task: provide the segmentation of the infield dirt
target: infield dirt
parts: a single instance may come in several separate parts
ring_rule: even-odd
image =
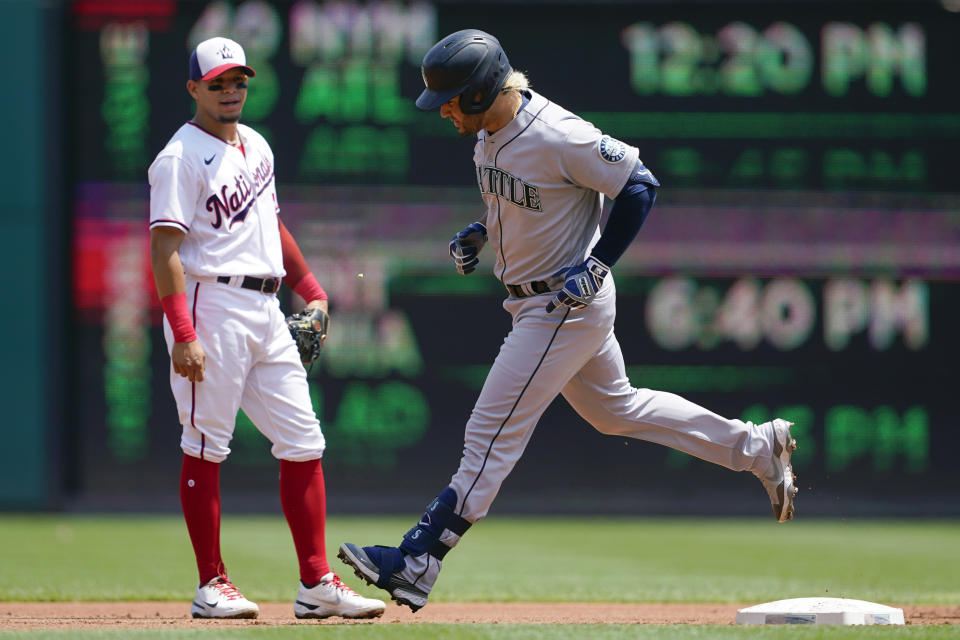
[[[202,628],[212,626],[240,627],[261,625],[268,626],[305,624],[460,623],[571,624],[734,624],[737,610],[749,604],[642,604],[602,603],[433,603],[416,613],[390,603],[383,617],[371,620],[345,620],[339,617],[320,620],[297,620],[293,615],[291,603],[260,603],[261,615],[257,620],[194,620],[189,615],[189,603],[171,602],[70,602],[64,603],[0,602],[0,630],[87,629]],[[902,606],[908,625],[960,624],[960,606]]]

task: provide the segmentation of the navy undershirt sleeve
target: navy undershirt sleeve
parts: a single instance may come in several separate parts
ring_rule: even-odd
[[[656,200],[656,186],[660,185],[642,164],[638,162],[638,169],[617,196],[601,236],[591,254],[609,267],[613,266],[634,240]]]
[[[528,91],[522,91],[520,92],[522,99],[521,105],[518,110],[518,113],[526,108],[530,101],[532,96]]]

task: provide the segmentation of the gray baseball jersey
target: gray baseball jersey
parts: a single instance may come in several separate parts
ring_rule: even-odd
[[[538,280],[547,281],[558,276],[558,271],[583,262],[600,235],[599,225],[604,196],[615,198],[631,175],[639,157],[638,149],[605,135],[593,125],[532,91],[529,103],[508,125],[492,134],[481,131],[474,152],[478,184],[487,209],[486,221],[490,246],[498,252],[494,275],[507,284],[518,284]]]
[[[599,432],[656,442],[732,469],[763,473],[770,465],[774,436],[772,423],[757,424],[724,418],[672,393],[632,387],[627,377],[621,350],[613,331],[616,309],[615,283],[611,272],[589,307],[576,310],[564,306],[549,314],[544,307],[563,283],[562,271],[583,262],[600,236],[599,221],[604,196],[616,197],[638,162],[638,150],[615,139],[533,91],[528,104],[509,124],[492,134],[479,133],[474,156],[479,187],[488,209],[485,218],[490,246],[496,251],[495,275],[507,285],[524,285],[535,279],[548,282],[552,291],[535,295],[529,286],[522,287],[527,296],[506,298],[503,306],[513,317],[513,324],[490,370],[466,427],[464,453],[450,486],[458,493],[457,513],[471,523],[485,516],[505,478],[519,459],[542,413],[560,393]],[[451,547],[460,538],[447,529],[440,539]],[[425,556],[407,559],[409,564],[437,562]]]

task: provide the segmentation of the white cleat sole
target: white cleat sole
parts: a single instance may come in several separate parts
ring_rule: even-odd
[[[793,471],[791,461],[792,454],[797,448],[796,440],[791,437],[790,428],[794,424],[780,419],[774,421],[774,464],[779,467],[782,480],[775,489],[775,501],[771,495],[773,513],[778,522],[784,522],[793,518],[795,510],[794,500],[798,492],[796,484],[796,476]]]
[[[299,602],[297,602],[294,609],[295,617],[299,619],[323,619],[331,617],[341,617],[347,619],[363,619],[376,618],[383,615],[385,608],[381,607],[364,608],[343,610],[329,610]]]
[[[360,548],[349,543],[344,543],[339,547],[338,556],[342,561],[353,569],[356,576],[370,585],[383,589],[389,593],[392,599],[400,605],[408,606],[413,613],[427,605],[427,595],[394,574],[389,585],[385,588],[378,585],[379,575],[378,569]]]
[[[259,609],[246,609],[234,612],[223,611],[225,612],[212,611],[205,607],[201,607],[194,603],[191,607],[191,614],[193,618],[202,619],[256,619],[259,614]]]

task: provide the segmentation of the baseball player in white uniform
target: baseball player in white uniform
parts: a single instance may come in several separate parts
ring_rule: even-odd
[[[485,243],[495,258],[494,275],[505,284],[508,295],[503,305],[514,321],[494,362],[466,426],[464,452],[456,474],[397,547],[341,545],[339,555],[361,578],[388,591],[393,599],[415,611],[424,605],[440,571],[442,559],[473,523],[484,517],[508,474],[522,454],[542,413],[559,393],[599,432],[655,442],[735,470],[748,470],[759,476],[770,498],[777,521],[792,518],[796,488],[789,457],[795,446],[788,421],[779,420],[758,424],[726,419],[671,393],[634,388],[627,379],[623,357],[614,332],[616,292],[611,268],[635,237],[654,202],[659,183],[639,159],[638,149],[615,139],[530,89],[525,75],[512,70],[498,40],[483,31],[464,30],[444,38],[427,53],[422,64],[426,88],[416,102],[422,110],[438,109],[464,136],[477,135],[473,164],[487,214],[455,235],[449,253],[462,274],[473,272]],[[604,196],[616,199],[602,234],[599,225]]]
[[[279,219],[272,150],[262,136],[238,122],[246,98],[248,78],[255,75],[238,43],[220,36],[200,43],[191,55],[187,90],[196,102],[196,115],[176,132],[149,168],[152,272],[164,312],[164,331],[172,362],[170,378],[182,428],[181,502],[201,578],[190,613],[199,618],[256,618],[259,610],[230,581],[220,553],[219,467],[227,457],[239,408],[272,443],[271,453],[280,460],[280,500],[293,537],[300,568],[300,585],[293,611],[298,618],[328,617],[367,618],[383,614],[384,602],[359,596],[330,569],[325,552],[325,487],[320,460],[326,444],[310,401],[306,373],[275,294],[282,280],[306,301],[308,307],[327,308],[327,296],[309,269],[292,236]]]

